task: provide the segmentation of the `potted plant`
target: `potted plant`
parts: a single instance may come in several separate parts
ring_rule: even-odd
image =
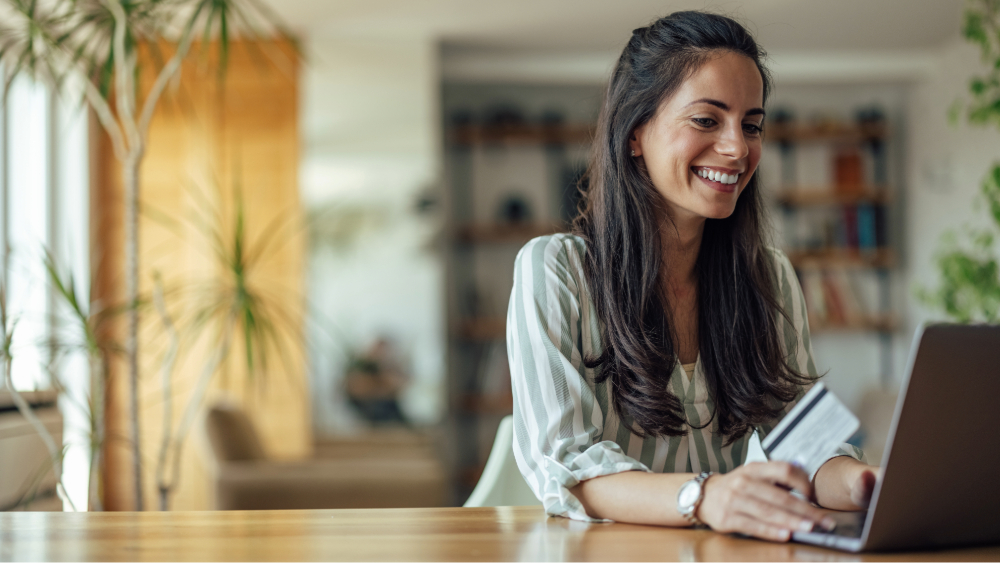
[[[114,154],[120,164],[125,194],[124,206],[125,272],[127,328],[124,345],[128,368],[131,442],[133,450],[136,510],[144,509],[139,448],[138,365],[139,288],[138,223],[141,188],[139,171],[148,146],[149,125],[166,89],[179,78],[179,70],[198,38],[206,48],[213,38],[220,52],[220,77],[223,73],[231,37],[242,35],[256,38],[276,35],[292,39],[273,15],[259,0],[54,0],[46,3],[35,0],[1,0],[0,5],[0,60],[8,71],[8,85],[16,76],[27,75],[67,92],[74,89],[91,108],[110,139]],[[156,50],[163,40],[176,44],[172,53],[153,68],[144,68],[139,52],[142,44]],[[152,72],[156,77],[148,92],[137,87],[136,78],[143,72]]]
[[[997,238],[1000,233],[1000,161],[995,161],[983,180],[980,189],[980,198],[988,213],[990,226],[982,228],[966,227],[961,236],[951,231],[942,236],[942,245],[935,258],[941,280],[940,286],[935,289],[919,288],[916,295],[925,303],[941,310],[949,317],[959,322],[1000,322],[1000,264],[996,246]],[[966,120],[972,125],[1000,127],[1000,0],[969,0],[964,15],[963,36],[979,47],[986,70],[985,74],[973,77],[969,83],[970,100],[957,103],[949,111],[954,122],[964,113]]]

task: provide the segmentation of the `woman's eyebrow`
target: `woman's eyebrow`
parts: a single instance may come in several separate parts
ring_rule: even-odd
[[[717,107],[725,111],[729,111],[730,107],[725,103],[718,100],[706,98],[702,98],[689,103],[686,107],[700,103],[706,103]],[[765,109],[757,107],[759,108],[753,108],[747,111],[745,115],[747,116],[754,115],[766,115]]]

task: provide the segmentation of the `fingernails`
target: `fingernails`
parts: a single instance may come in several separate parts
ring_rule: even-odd
[[[783,529],[778,532],[778,536],[780,540],[781,541],[788,541],[790,538],[790,531],[788,530]]]
[[[835,520],[829,517],[824,517],[822,521],[821,520],[821,525],[824,529],[828,531],[832,531],[836,528],[837,524]]]
[[[806,520],[802,520],[798,527],[799,531],[806,532],[810,532],[813,530],[814,524],[812,521]]]

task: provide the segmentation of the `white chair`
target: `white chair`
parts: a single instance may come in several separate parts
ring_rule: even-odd
[[[509,415],[502,419],[499,425],[494,443],[482,475],[471,495],[465,503],[464,507],[527,506],[542,505],[522,477],[515,460],[513,452],[513,416]]]

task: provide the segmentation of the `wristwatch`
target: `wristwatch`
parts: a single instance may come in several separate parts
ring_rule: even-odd
[[[714,473],[706,471],[701,473],[691,480],[684,483],[677,492],[677,511],[696,527],[704,526],[704,523],[700,521],[696,515],[698,509],[704,497],[704,490],[703,483]]]

